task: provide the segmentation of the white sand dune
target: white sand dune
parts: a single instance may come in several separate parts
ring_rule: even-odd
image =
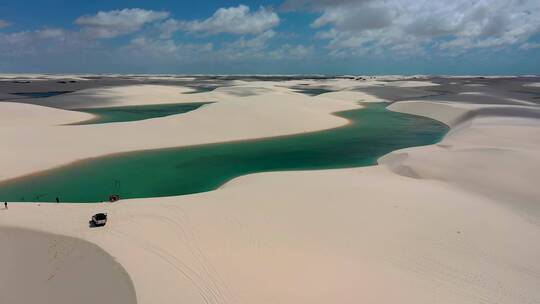
[[[427,81],[392,81],[394,82],[389,82],[385,85],[390,86],[392,86],[405,88],[416,87],[436,86],[440,85],[438,84]]]
[[[484,105],[417,101],[393,103],[391,110],[428,116],[446,123],[453,128],[440,144],[394,151],[380,160],[381,166],[335,170],[261,173],[237,178],[218,190],[195,195],[163,198],[128,200],[113,204],[11,204],[9,211],[0,211],[0,224],[71,236],[95,243],[116,258],[129,274],[136,290],[138,303],[483,303],[540,303],[540,248],[539,193],[535,181],[540,180],[540,131],[537,107]],[[164,144],[145,137],[155,131],[169,138],[168,127],[180,133],[185,128],[217,133],[212,137],[199,133],[205,140],[228,140],[230,132],[241,138],[268,136],[271,130],[287,133],[299,132],[298,122],[307,130],[341,125],[343,121],[328,114],[351,105],[361,96],[355,93],[312,98],[267,85],[258,90],[246,85],[242,93],[256,94],[214,104],[186,115],[117,125],[142,133],[145,145],[157,147]],[[111,139],[123,134],[111,127],[79,126],[68,133],[44,129],[45,143],[63,135],[71,139],[97,127]],[[108,211],[110,220],[105,228],[87,229],[91,213]],[[11,176],[33,169],[11,161],[5,152],[0,162]],[[38,150],[47,148],[31,141],[9,149],[35,161],[38,156],[25,151],[31,147]],[[74,148],[57,156],[58,160],[80,157]],[[106,153],[114,148],[101,149],[95,146],[83,146],[95,154]],[[224,132],[207,125],[217,119]],[[125,140],[122,148],[136,149]],[[237,131],[250,126],[250,134]],[[243,116],[254,116],[255,120],[244,120]],[[8,131],[0,136],[10,139]],[[350,100],[338,102],[332,97]]]
[[[540,173],[534,168],[540,164],[538,149],[540,145],[540,108],[536,107],[492,105],[443,105],[432,103],[410,101],[393,104],[390,108],[397,111],[427,115],[444,122],[454,127],[440,144],[428,148],[422,147],[392,152],[380,161],[389,163],[394,172],[423,179],[437,179],[483,195],[518,210],[540,224],[540,189],[536,186]],[[439,107],[443,109],[434,111],[432,107]],[[500,181],[504,172],[504,182]]]
[[[403,80],[403,77],[372,77],[367,78],[362,78],[365,80],[351,79],[336,79],[314,80],[295,80],[284,82],[279,86],[288,87],[303,86],[322,87],[337,91],[345,90],[362,87],[379,87],[383,86],[407,88],[435,86],[440,85],[429,81],[409,80]],[[355,91],[346,91],[352,93]]]
[[[362,92],[356,91],[338,91],[336,92],[331,92],[318,95],[316,96],[322,98],[327,98],[332,99],[338,101],[346,101],[366,103],[373,102],[380,102],[385,101],[373,96]]]
[[[47,127],[56,126],[78,122],[90,119],[94,116],[86,113],[72,111],[62,110],[54,108],[22,103],[4,102],[0,104],[0,128],[6,130],[10,129],[15,133],[15,129],[24,128]]]
[[[287,87],[292,88],[300,86],[301,87],[312,87],[314,88],[321,87],[336,91],[348,89],[358,87],[369,87],[385,85],[387,82],[382,81],[375,79],[362,80],[346,79],[326,79],[322,80],[294,80],[283,82],[277,86],[280,87]]]
[[[206,102],[216,100],[211,94],[206,93],[190,94],[183,94],[195,91],[186,87],[162,85],[151,85],[145,84],[143,85],[132,85],[87,89],[47,98],[59,103],[66,102],[73,100],[83,100],[86,102],[76,107],[85,108],[106,107],[127,106],[140,105],[180,103],[189,102]]]
[[[2,247],[0,251],[0,303],[18,304],[37,303],[97,303],[95,302],[122,304],[132,304],[136,303],[135,291],[128,275],[116,261],[104,251],[97,246],[81,239],[22,229],[3,227],[0,231],[0,243]],[[9,210],[0,210],[1,213]]]
[[[83,75],[75,74],[71,75],[65,74],[60,75],[48,74],[20,74],[0,73],[0,79],[13,80],[41,81],[46,80],[55,80],[66,79],[68,78],[74,80],[80,81],[84,81],[89,80],[83,77],[85,76],[95,76],[93,75]]]

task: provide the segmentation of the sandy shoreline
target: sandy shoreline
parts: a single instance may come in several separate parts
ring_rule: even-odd
[[[453,130],[437,145],[395,151],[380,159],[381,166],[333,170],[261,173],[237,178],[216,191],[186,196],[123,201],[113,204],[11,204],[10,210],[0,213],[0,225],[19,227],[79,238],[94,243],[116,258],[129,274],[136,290],[138,303],[330,303],[478,303],[535,303],[540,301],[540,268],[537,262],[540,257],[540,232],[539,192],[535,183],[539,178],[540,157],[536,152],[540,147],[538,110],[537,106],[476,104],[472,94],[467,102],[417,100],[394,103],[389,109],[433,118],[449,124]],[[295,125],[287,121],[295,116],[318,123],[308,127],[330,125],[331,112],[363,97],[349,85],[349,80],[337,81],[340,91],[317,97],[324,105],[313,111],[313,97],[298,96],[272,84],[250,84],[238,91],[249,95],[219,102],[221,111],[206,114],[211,117],[265,111],[269,129],[278,121],[286,124],[280,131],[294,132]],[[109,212],[111,223],[103,229],[87,229],[89,215],[101,211]],[[38,162],[32,167],[16,166],[3,177],[41,168]],[[253,100],[253,107],[238,106],[233,99]],[[257,127],[258,136],[266,136],[265,119]],[[160,130],[165,130],[168,118],[159,118]],[[52,131],[43,135],[49,139],[61,134]],[[12,130],[22,127],[6,118]],[[63,117],[55,117],[56,121],[72,119],[71,113]],[[282,99],[269,107],[268,102],[278,96]],[[2,155],[0,161],[7,166],[11,161]],[[284,110],[291,111],[291,116],[276,115]],[[139,121],[129,127],[149,126]],[[455,86],[444,81],[440,86],[445,88]],[[485,86],[474,86],[467,89],[485,90]],[[25,153],[24,145],[12,149]],[[34,154],[21,154],[30,159],[37,159]],[[403,92],[417,94],[406,87]]]

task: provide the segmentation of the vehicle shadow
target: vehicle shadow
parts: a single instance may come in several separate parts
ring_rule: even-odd
[[[103,226],[99,226],[95,224],[91,219],[88,223],[89,228],[98,228]]]

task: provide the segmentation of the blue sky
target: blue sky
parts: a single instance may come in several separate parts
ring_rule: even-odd
[[[293,0],[271,1],[86,1],[34,0],[30,1],[4,1],[0,5],[0,72],[95,73],[266,74],[540,74],[540,1],[536,0],[384,0]]]

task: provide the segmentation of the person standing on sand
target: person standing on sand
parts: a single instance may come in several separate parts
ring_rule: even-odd
[[[56,197],[56,202],[59,203],[59,197]]]
[[[8,205],[6,200],[4,203],[5,209],[8,209]]]

